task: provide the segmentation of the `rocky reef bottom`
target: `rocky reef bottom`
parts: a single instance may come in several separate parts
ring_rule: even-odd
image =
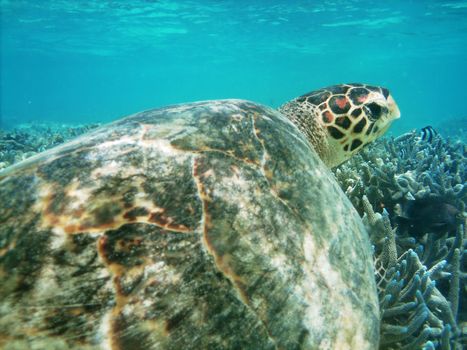
[[[377,283],[381,312],[381,349],[462,349],[467,347],[467,222],[466,218],[467,190],[467,144],[464,140],[444,138],[441,133],[436,133],[432,139],[424,141],[416,131],[393,138],[383,138],[370,145],[357,155],[333,171],[339,183],[363,219],[374,247],[375,277]],[[97,127],[97,124],[75,126],[56,124],[24,124],[10,130],[0,130],[0,170]]]

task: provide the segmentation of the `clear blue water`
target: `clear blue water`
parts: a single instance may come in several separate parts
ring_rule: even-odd
[[[1,116],[5,124],[29,121],[104,122],[141,110],[180,102],[231,97],[249,99],[276,107],[292,98],[320,87],[343,82],[364,82],[389,87],[399,104],[403,117],[393,127],[394,134],[429,124],[437,125],[450,119],[467,117],[467,1],[357,1],[345,0],[323,1],[257,1],[235,0],[226,1],[72,0],[1,0]]]

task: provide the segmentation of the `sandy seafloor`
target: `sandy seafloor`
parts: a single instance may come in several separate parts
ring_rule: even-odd
[[[421,140],[421,132],[417,130],[398,136],[385,136],[366,148],[359,154],[333,170],[339,183],[362,217],[370,235],[375,254],[375,276],[378,288],[382,316],[380,349],[464,349],[467,343],[467,238],[466,222],[467,186],[467,131],[465,117],[443,127],[437,127],[432,141]],[[12,128],[0,130],[0,170],[50,148],[58,145],[96,128],[100,124],[75,125],[51,123],[18,124]],[[457,228],[448,232],[423,232],[415,236],[399,225],[397,215],[405,215],[403,207],[409,201],[426,199],[431,197],[437,204],[454,206],[458,211]]]

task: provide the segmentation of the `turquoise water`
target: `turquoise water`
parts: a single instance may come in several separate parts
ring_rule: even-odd
[[[338,0],[332,1],[183,1],[143,1],[1,0],[1,115],[3,122],[9,124],[28,121],[104,122],[144,109],[176,103],[215,98],[245,98],[276,107],[289,99],[318,88],[340,82],[364,82],[389,87],[399,105],[403,116],[393,127],[394,134],[429,124],[436,126],[453,118],[467,117],[467,93],[465,88],[467,73],[467,1],[411,1],[403,0],[387,2]]]

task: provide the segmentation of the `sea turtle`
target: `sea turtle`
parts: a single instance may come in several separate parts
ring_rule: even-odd
[[[218,100],[177,105],[138,113],[95,130],[74,140],[5,169],[0,174],[0,348],[7,349],[370,349],[377,346],[379,335],[379,315],[370,244],[357,213],[338,186],[327,166],[335,166],[384,132],[400,112],[387,89],[359,84],[343,84],[319,90],[295,99],[276,110],[245,100]]]

